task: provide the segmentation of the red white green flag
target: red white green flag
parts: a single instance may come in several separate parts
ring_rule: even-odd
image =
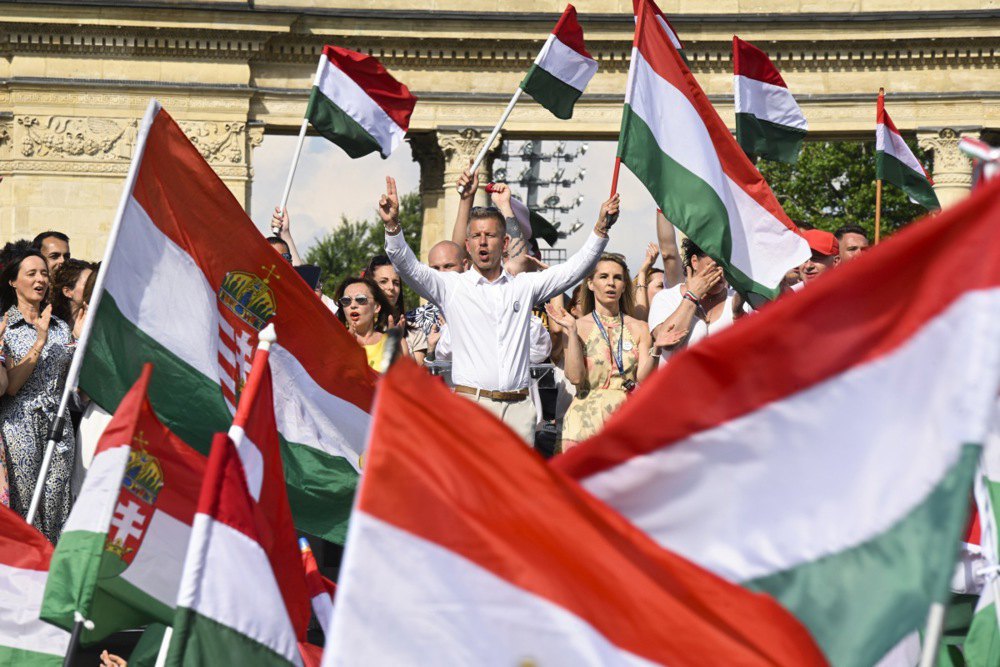
[[[660,9],[654,0],[646,0],[655,17],[676,50],[683,56],[683,45],[678,36],[676,31],[671,24],[664,13]],[[632,0],[633,4],[633,11],[637,21],[640,11],[642,0]]]
[[[885,108],[884,101],[884,94],[880,91],[877,104],[876,149],[876,177],[894,184],[902,189],[912,201],[930,210],[940,209],[940,204],[933,188],[933,181],[896,127]]]
[[[83,630],[82,641],[88,644],[118,631],[158,622],[169,624],[173,616],[184,559],[206,463],[203,456],[184,443],[158,421],[147,397],[153,367],[146,363],[138,380],[126,393],[98,443],[93,460],[54,553],[45,592],[41,617],[70,631],[77,611],[94,624],[93,630]]]
[[[576,18],[576,9],[569,3],[520,86],[526,93],[560,119],[572,118],[573,107],[598,69],[598,64],[585,48],[583,31]]]
[[[370,448],[345,551],[323,665],[625,665],[817,665],[826,664],[808,632],[770,597],[745,591],[663,549],[536,456],[510,429],[477,405],[458,396],[406,359],[397,362],[382,378],[373,421]]]
[[[336,584],[323,576],[319,569],[310,545],[306,538],[299,538],[300,552],[313,612],[320,627],[326,630],[329,626],[333,610],[333,602],[336,590]]]
[[[68,649],[70,634],[41,620],[39,614],[53,550],[51,543],[36,529],[26,523],[16,512],[0,504],[0,605],[0,667],[54,667],[61,665]]]
[[[615,414],[600,434],[552,462],[661,543],[726,579],[772,595],[806,624],[833,664],[874,664],[905,636],[923,628],[932,603],[946,601],[960,538],[965,532],[972,480],[1000,389],[1000,289],[1000,184],[997,180],[943,214],[914,223],[855,262],[839,266],[828,278],[792,297],[780,299],[759,314],[677,356]],[[670,411],[663,410],[663,396],[671,396]]]
[[[259,331],[273,322],[281,341],[270,349],[270,364],[275,383],[274,412],[280,438],[290,502],[298,529],[335,541],[342,541],[358,474],[358,457],[364,448],[375,379],[363,351],[289,264],[273,251],[228,189],[169,115],[153,102],[141,129],[119,220],[91,302],[92,330],[81,343],[87,349],[79,384],[101,407],[113,412],[147,360],[155,362],[156,372],[150,384],[150,398],[164,424],[193,447],[206,453],[213,434],[227,431],[247,379]]]
[[[787,270],[804,262],[811,255],[806,242],[781,207],[761,174],[745,155],[709,101],[666,34],[648,0],[641,0],[627,87],[618,152],[621,161],[640,179],[669,220],[723,267],[729,284],[744,294],[762,299],[774,298]]]
[[[386,159],[400,143],[407,130],[417,98],[411,94],[407,87],[393,78],[376,58],[340,47],[328,45],[323,48],[306,114],[309,122],[318,133],[339,146],[354,159],[376,151]]]
[[[296,634],[283,603],[282,595],[258,531],[254,500],[249,491],[242,463],[234,445],[225,434],[218,434],[213,443],[186,556],[166,664],[172,667],[214,665],[249,665],[260,666],[301,665]]]
[[[779,72],[765,52],[751,44],[733,36],[734,92],[737,141],[748,156],[756,156],[788,163],[795,163],[808,129],[807,121]]]

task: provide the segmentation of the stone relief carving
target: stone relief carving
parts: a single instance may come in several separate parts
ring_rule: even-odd
[[[466,128],[456,131],[446,131],[438,130],[437,134],[438,142],[445,161],[445,179],[450,180],[449,176],[456,176],[469,166],[469,161],[474,159],[488,137],[488,133],[472,128]],[[499,134],[489,147],[484,173],[489,173],[492,162],[492,153],[496,151],[502,141]]]
[[[424,132],[420,133],[408,134],[405,140],[410,144],[412,157],[420,166],[420,191],[425,193],[436,190],[441,190],[444,177],[444,167],[445,159],[434,132]]]
[[[31,116],[19,116],[16,123],[23,128],[20,144],[20,153],[25,157],[72,157],[95,158],[102,160],[127,160],[131,155],[137,132],[137,121],[100,118],[89,118],[58,116],[43,117]]]
[[[11,120],[7,119],[0,119],[0,156],[8,156],[11,152],[12,139],[11,136]]]
[[[207,162],[214,165],[219,163],[240,164],[244,162],[244,143],[246,139],[246,122],[223,122],[179,121],[179,125]]]
[[[932,177],[937,185],[955,185],[969,187],[971,183],[972,166],[970,159],[957,148],[962,135],[950,128],[943,128],[936,135],[918,136],[918,143],[920,147],[933,152],[933,162]]]

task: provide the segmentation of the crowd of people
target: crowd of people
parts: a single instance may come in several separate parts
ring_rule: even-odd
[[[481,185],[477,176],[466,173],[459,178],[460,205],[452,237],[431,247],[424,265],[405,241],[399,222],[399,199],[391,177],[377,209],[385,228],[385,250],[339,282],[332,300],[315,284],[315,290],[364,350],[372,369],[384,371],[391,330],[399,330],[399,351],[443,377],[454,391],[485,407],[546,456],[566,450],[594,435],[640,383],[678,352],[753,312],[727,281],[721,268],[688,238],[678,240],[675,228],[658,212],[655,242],[650,243],[641,266],[632,275],[623,255],[607,251],[611,229],[619,214],[618,194],[603,203],[595,226],[580,250],[556,267],[543,264],[536,242],[526,238],[512,210],[510,189],[501,183],[489,186],[490,207],[472,205]],[[0,502],[26,516],[76,344],[81,332],[99,266],[71,257],[69,237],[50,230],[32,239],[7,243],[1,252],[0,387]],[[35,523],[50,540],[57,541],[82,475],[76,435],[88,399],[79,394],[70,405],[71,419],[62,423]],[[803,230],[813,254],[803,265],[787,272],[782,290],[797,291],[839,263],[852,260],[869,245],[864,228],[845,225],[834,234],[816,229]],[[288,212],[275,209],[269,243],[289,264],[304,265],[293,240]],[[407,284],[426,301],[421,304],[405,304],[403,285]]]

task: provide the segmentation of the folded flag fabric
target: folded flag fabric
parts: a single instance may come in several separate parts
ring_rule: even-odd
[[[618,148],[619,159],[639,178],[669,220],[723,267],[728,282],[754,303],[777,296],[780,282],[787,271],[810,257],[808,245],[783,210],[761,174],[743,152],[672,45],[647,0],[640,0],[640,4]]]
[[[879,92],[877,105],[876,146],[876,177],[894,184],[902,189],[911,200],[929,210],[940,209],[940,204],[933,188],[933,181],[897,129],[885,108],[883,92]]]
[[[560,119],[571,119],[575,104],[598,69],[598,64],[585,48],[583,31],[576,18],[576,9],[569,3],[519,87],[536,101]]]
[[[142,363],[151,360],[157,365],[148,393],[159,417],[168,428],[199,451],[207,452],[213,433],[227,431],[249,371],[259,332],[269,323],[274,323],[281,341],[270,349],[270,363],[275,382],[274,411],[280,437],[290,503],[298,529],[335,541],[342,541],[358,474],[358,457],[364,448],[376,373],[368,367],[363,350],[290,265],[274,252],[228,189],[169,115],[153,102],[139,134],[120,224],[92,306],[93,329],[88,340],[79,385],[103,408],[111,413],[139,374]]]
[[[287,495],[280,443],[274,416],[274,401],[270,363],[270,347],[275,343],[274,325],[268,325],[260,334],[260,339],[229,435],[240,456],[247,479],[250,493],[256,504],[257,528],[261,544],[266,552],[298,639],[305,640],[310,617],[310,601],[306,583],[306,575],[299,556],[298,540]]]
[[[649,665],[825,665],[809,633],[770,597],[741,589],[668,552],[549,466],[493,415],[456,395],[405,358],[390,368],[380,384],[366,466],[346,546],[323,665],[389,665],[410,664],[473,665]]]
[[[773,160],[794,164],[797,158],[808,129],[807,121],[779,72],[765,52],[751,44],[733,36],[734,87],[736,130],[737,141],[749,157],[757,156]]]
[[[559,238],[558,229],[536,211],[532,211],[521,200],[511,196],[511,207],[518,222],[525,239],[540,238],[546,241],[550,246],[554,246]]]
[[[664,13],[660,9],[654,0],[646,0],[652,11],[657,21],[661,26],[675,49],[683,56],[683,45],[676,32]],[[637,21],[640,11],[640,7],[643,0],[632,0],[633,4],[633,11]]]
[[[1000,612],[998,602],[1000,598],[1000,524],[997,517],[1000,510],[1000,406],[998,404],[993,426],[987,439],[976,488],[976,495],[980,532],[978,541],[981,569],[979,581],[982,587],[969,630],[962,647],[965,663],[970,667],[991,667],[1000,664]]]
[[[317,132],[343,149],[353,159],[378,151],[386,159],[400,143],[406,133],[417,98],[411,94],[407,87],[393,78],[376,58],[343,48],[327,45],[322,52],[306,113],[309,122]]]
[[[47,667],[61,665],[68,649],[70,634],[64,630],[42,621],[39,614],[53,550],[51,543],[36,529],[26,523],[16,512],[0,503],[0,591],[4,591],[0,597],[0,667]]]
[[[328,628],[332,615],[336,584],[325,577],[320,572],[309,542],[304,538],[299,538],[299,542],[302,564],[304,569],[313,612],[319,625],[324,631]]]
[[[840,266],[827,279],[771,305],[761,313],[675,357],[615,414],[600,434],[552,462],[661,543],[731,581],[772,594],[808,626],[833,664],[872,665],[907,634],[923,629],[931,603],[946,600],[960,539],[965,533],[972,478],[1000,386],[1000,258],[996,222],[1000,217],[1000,180],[942,214],[912,224],[855,262]],[[670,411],[663,410],[663,396],[671,397]]]
[[[126,393],[96,446],[94,457],[54,553],[41,613],[43,618],[71,631],[76,611],[95,624],[93,630],[84,630],[81,639],[88,644],[118,631],[157,622],[171,623],[185,555],[206,463],[205,458],[178,438],[158,421],[147,397],[153,367],[147,363],[132,388]]]
[[[213,442],[186,558],[166,664],[172,667],[214,665],[302,665],[298,644],[273,571],[259,538],[254,501],[249,490],[241,461],[234,445],[225,434],[218,434]]]

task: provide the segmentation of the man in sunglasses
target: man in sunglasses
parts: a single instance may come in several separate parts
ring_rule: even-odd
[[[539,272],[510,274],[501,263],[510,242],[504,218],[512,212],[489,208],[473,209],[468,222],[465,246],[473,268],[465,273],[436,271],[420,262],[404,240],[399,221],[399,202],[394,179],[386,177],[387,192],[380,197],[378,212],[385,226],[386,252],[401,277],[419,294],[439,307],[448,323],[452,347],[452,377],[456,390],[495,414],[528,443],[533,443],[536,415],[529,393],[530,322],[534,306],[564,292],[586,276],[598,260],[608,241],[608,231],[617,218],[620,200],[617,194],[603,204],[594,232],[581,249],[562,264]]]

